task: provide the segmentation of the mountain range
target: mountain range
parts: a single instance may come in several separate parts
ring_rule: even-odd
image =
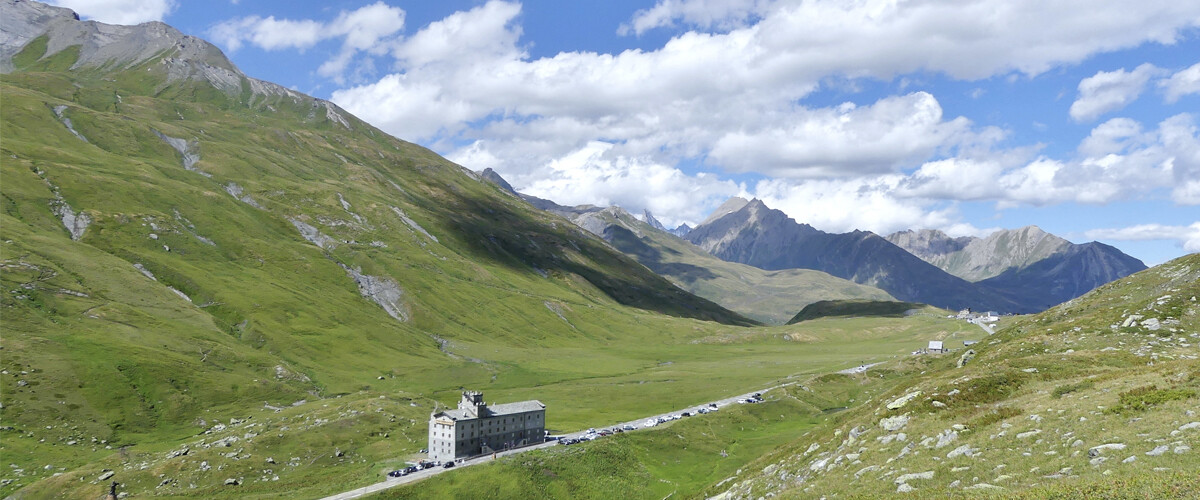
[[[566,218],[578,226],[602,238],[614,248],[633,258],[651,270],[667,278],[680,287],[746,316],[768,324],[783,324],[806,305],[821,300],[850,299],[893,300],[889,294],[877,288],[852,282],[820,271],[804,269],[765,270],[740,263],[724,261],[677,236],[675,232],[664,227],[648,209],[639,218],[619,207],[598,207],[593,205],[563,206],[552,201],[518,193],[497,172],[487,169],[480,173],[482,178],[544,210]]]
[[[828,233],[797,222],[779,210],[771,209],[758,199],[730,198],[694,228],[685,225],[673,230],[663,226],[647,209],[639,220],[623,210],[616,212],[591,205],[569,207],[518,192],[498,174],[488,168],[480,175],[535,206],[565,217],[687,289],[756,318],[777,322],[782,313],[731,306],[728,295],[699,287],[695,272],[683,273],[660,262],[666,233],[678,236],[719,259],[769,271],[808,269],[882,290],[894,298],[954,309],[971,308],[1009,313],[1034,313],[1078,296],[1098,286],[1146,268],[1142,262],[1098,241],[1077,245],[1034,226],[993,232],[985,238],[967,237],[952,238],[938,230],[901,231],[884,238],[870,232]],[[794,304],[801,307],[817,300],[877,298],[859,291],[845,295],[821,297],[810,294]],[[712,262],[700,262],[695,251],[685,260],[695,268],[712,269]],[[617,226],[633,233],[635,238],[620,238],[613,234]],[[657,248],[653,253],[642,248],[649,243]],[[640,222],[645,228],[631,226]]]
[[[841,234],[827,233],[797,222],[780,211],[769,208],[762,201],[733,198],[717,209],[709,218],[687,233],[685,238],[718,257],[767,269],[805,268],[819,270],[860,283],[879,287],[901,300],[927,303],[938,307],[986,309],[1012,313],[1037,312],[1080,295],[1099,285],[1144,269],[1146,265],[1112,247],[1095,242],[1077,245],[1032,227],[994,233],[986,238],[950,238],[937,231],[900,232],[886,239],[864,230]]]

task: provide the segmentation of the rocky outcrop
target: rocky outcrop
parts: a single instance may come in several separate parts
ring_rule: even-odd
[[[263,209],[261,205],[249,195],[244,193],[244,188],[236,183],[232,182],[224,185],[225,190],[234,198],[256,208]]]
[[[203,172],[193,166],[200,160],[198,149],[198,141],[188,141],[184,139],[168,136],[157,130],[152,131],[161,139],[173,148],[180,153],[183,168],[188,171],[197,172],[210,177],[211,175]]]
[[[402,301],[404,292],[395,281],[389,278],[363,274],[359,268],[351,268],[343,264],[339,264],[356,283],[361,295],[377,303],[390,316],[399,321],[404,322],[409,320],[409,312],[407,307]]]
[[[322,233],[315,227],[295,218],[287,219],[293,224],[305,239],[324,250],[328,250],[336,247],[336,240],[327,236]]]
[[[89,142],[86,138],[75,129],[70,118],[66,117],[63,112],[69,107],[65,105],[59,105],[52,108],[55,115],[74,136],[86,143]]]

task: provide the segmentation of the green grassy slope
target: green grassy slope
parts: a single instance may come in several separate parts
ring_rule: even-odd
[[[457,342],[518,349],[603,345],[620,340],[652,345],[677,342],[681,332],[753,323],[704,299],[690,295],[562,219],[532,209],[422,147],[394,139],[330,105],[298,94],[255,94],[244,78],[242,94],[227,95],[203,81],[164,79],[159,58],[119,71],[67,70],[79,51],[70,49],[43,59],[44,38],[13,59],[20,71],[0,77],[4,106],[0,127],[0,197],[0,312],[3,329],[0,453],[11,468],[0,488],[3,496],[34,483],[27,495],[90,495],[101,486],[77,479],[104,465],[138,472],[130,458],[182,443],[220,422],[308,400],[295,410],[315,419],[337,395],[420,393],[530,383],[529,368],[452,352]],[[375,446],[372,456],[386,456],[384,432],[354,438],[332,435],[322,438],[331,446]],[[200,159],[192,165],[159,135],[183,139]],[[63,214],[91,221],[76,239],[64,224]],[[326,476],[300,467],[284,483]],[[430,408],[391,412],[424,422]],[[287,450],[304,439],[248,446]],[[390,312],[362,294],[364,290],[388,299]],[[557,381],[593,376],[568,370]],[[410,440],[425,434],[423,428],[400,434]],[[308,242],[298,228],[312,226],[315,233]],[[366,479],[337,473],[340,482]]]
[[[899,317],[918,312],[927,312],[933,314],[945,315],[947,311],[942,310],[923,304],[907,302],[860,300],[823,300],[807,305],[798,313],[789,320],[787,324],[793,324],[803,321],[826,317],[844,317],[867,316]]]
[[[587,215],[605,224],[604,238],[615,247],[657,273],[668,278],[684,289],[752,318],[768,324],[783,324],[805,305],[822,300],[849,299],[892,300],[891,296],[880,289],[835,277],[823,272],[804,269],[791,269],[770,271],[743,264],[721,260],[687,241],[654,228],[623,211],[605,211]]]
[[[694,343],[723,350],[711,373],[686,374],[693,362],[678,356],[672,377],[693,378],[704,384],[724,384],[725,378],[744,379],[763,370],[778,370],[791,373],[781,381],[789,385],[765,392],[765,404],[727,406],[719,412],[680,420],[669,424],[588,443],[515,456],[437,477],[377,495],[382,498],[463,498],[467,497],[526,498],[530,496],[554,498],[633,498],[694,497],[810,431],[845,408],[855,406],[897,383],[895,379],[828,373],[857,364],[903,356],[930,338],[978,338],[979,329],[966,323],[913,315],[906,318],[821,319],[790,326],[743,330],[699,339]],[[610,406],[644,406],[648,401],[625,400],[618,391],[632,387],[632,379],[622,389],[590,399],[586,408],[569,410],[611,414]],[[694,396],[688,405],[706,401]],[[694,354],[705,353],[678,346]],[[614,416],[607,423],[621,421]]]
[[[1017,319],[978,345],[977,355],[960,368],[955,365],[963,351],[946,356],[919,356],[868,370],[867,375],[894,379],[895,387],[854,410],[850,410],[746,470],[731,484],[710,487],[704,494],[732,498],[755,498],[770,493],[789,498],[832,496],[863,498],[883,496],[912,488],[919,496],[1013,496],[1021,498],[1144,498],[1163,497],[1190,498],[1200,494],[1200,455],[1194,449],[1200,441],[1200,364],[1200,302],[1200,255],[1193,254],[1119,280],[1038,315]],[[904,405],[899,402],[908,394],[915,395]]]

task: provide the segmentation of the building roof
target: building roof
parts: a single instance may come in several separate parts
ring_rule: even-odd
[[[928,348],[931,349],[943,349],[943,341],[929,341],[929,345]]]
[[[528,400],[519,402],[491,405],[485,407],[485,414],[479,417],[486,418],[516,414],[541,410],[545,410],[545,405],[537,400]],[[440,416],[444,416],[453,420],[462,420],[476,418],[463,409],[447,409],[433,414],[433,418]]]

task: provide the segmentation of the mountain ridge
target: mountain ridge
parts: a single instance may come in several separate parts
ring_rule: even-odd
[[[819,300],[852,299],[891,300],[891,296],[879,289],[854,283],[816,270],[789,269],[768,271],[751,266],[721,260],[682,238],[690,229],[685,224],[671,230],[662,226],[649,210],[644,210],[641,219],[619,206],[601,207],[586,205],[570,207],[512,190],[517,195],[534,206],[566,218],[581,228],[600,237],[613,247],[685,289],[766,324],[783,324],[806,305]],[[511,186],[497,173],[488,169],[480,176],[503,189],[511,190]],[[753,201],[738,199],[725,204],[726,209],[745,207]]]
[[[716,256],[725,260],[742,263],[769,270],[795,268],[820,270],[841,278],[878,287],[900,300],[956,309],[969,307],[1012,312],[1024,309],[1010,299],[993,293],[943,271],[873,233],[861,231],[839,234],[826,233],[806,224],[796,222],[781,211],[768,207],[758,199],[744,203],[733,201],[737,209],[717,216],[691,230],[685,238]]]

